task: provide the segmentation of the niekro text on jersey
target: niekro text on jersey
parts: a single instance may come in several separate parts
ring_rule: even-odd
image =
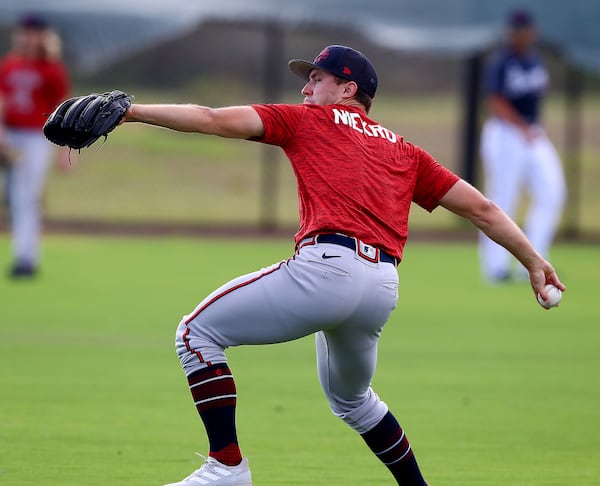
[[[333,107],[334,119],[334,123],[347,126],[359,132],[371,137],[387,139],[391,143],[397,143],[397,135],[388,129],[378,124],[369,124],[365,122],[359,113],[342,110]]]

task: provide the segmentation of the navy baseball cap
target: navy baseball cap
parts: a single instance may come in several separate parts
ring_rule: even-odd
[[[532,14],[528,11],[524,9],[517,9],[510,12],[507,17],[507,25],[512,28],[515,29],[527,28],[533,26],[535,22]]]
[[[360,52],[349,47],[338,45],[331,45],[322,50],[320,54],[315,58],[313,62],[297,59],[290,60],[288,66],[292,72],[304,79],[308,79],[311,71],[314,69],[320,69],[347,80],[353,81],[372,98],[374,98],[378,83],[377,74],[371,62]]]
[[[18,25],[23,28],[29,29],[44,30],[49,26],[46,20],[41,16],[37,14],[32,13],[28,13],[21,17]]]

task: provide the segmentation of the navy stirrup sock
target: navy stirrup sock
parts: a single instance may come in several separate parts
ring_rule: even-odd
[[[235,383],[229,367],[225,363],[212,365],[192,374],[187,378],[195,405],[205,426],[209,442],[209,456],[224,464],[233,466],[238,464],[242,461],[242,457],[237,438],[235,416],[237,397]]]
[[[378,424],[372,429],[361,436],[370,448],[381,461],[385,464],[401,486],[428,486],[420,471],[409,442],[403,430],[390,411],[388,412]]]

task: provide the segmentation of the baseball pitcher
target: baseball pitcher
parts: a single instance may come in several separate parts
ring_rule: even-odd
[[[292,60],[288,67],[305,80],[303,104],[238,106],[215,109],[196,105],[132,105],[122,92],[91,96],[107,118],[114,101],[120,122],[141,122],[182,131],[242,139],[279,146],[284,150],[294,170],[298,185],[300,226],[295,238],[295,252],[289,259],[231,281],[214,291],[180,321],[176,334],[176,347],[194,403],[208,434],[209,452],[202,466],[186,478],[169,486],[250,486],[252,482],[248,460],[241,455],[236,429],[236,385],[225,354],[227,347],[285,342],[311,334],[316,336],[318,377],[333,413],[357,432],[401,486],[426,486],[406,434],[386,404],[370,386],[376,367],[378,339],[398,300],[398,265],[402,258],[410,206],[413,201],[430,212],[440,205],[466,218],[517,257],[528,270],[533,290],[548,301],[544,286],[549,283],[565,290],[550,263],[537,253],[521,231],[493,202],[434,160],[429,154],[367,116],[377,89],[377,75],[371,62],[361,53],[349,47],[336,45],[325,48],[313,61]],[[95,109],[81,109],[88,102],[84,96],[77,102],[71,101],[50,118],[47,131],[57,143],[71,144],[74,134],[72,121],[84,118],[81,126],[95,126],[86,119]],[[88,129],[75,144],[86,147],[102,130]],[[68,139],[61,138],[63,125]]]

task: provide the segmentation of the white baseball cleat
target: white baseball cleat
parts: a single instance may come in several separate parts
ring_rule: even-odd
[[[210,486],[252,486],[251,473],[248,464],[248,459],[244,458],[240,464],[236,466],[228,466],[221,463],[211,457],[206,458],[198,454],[205,459],[204,464],[190,475],[181,481],[164,485],[165,486],[199,486],[203,485]]]

